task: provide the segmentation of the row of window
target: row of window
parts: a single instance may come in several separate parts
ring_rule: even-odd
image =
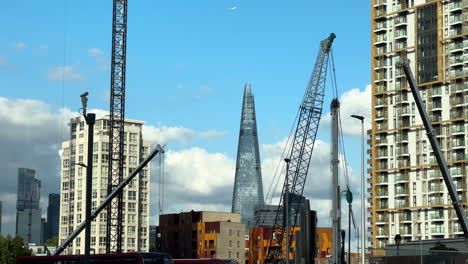
[[[138,214],[139,219],[139,223],[137,221],[137,215],[135,214],[122,214],[122,223],[126,223],[130,225],[133,224],[138,224],[144,225],[147,223],[148,217],[149,216]],[[62,215],[60,224],[63,226],[64,225],[73,225],[74,223],[74,215]],[[107,213],[103,212],[102,211],[99,215],[99,221],[102,222],[107,222]],[[82,215],[81,214],[77,214],[76,224],[81,224],[82,219]],[[97,218],[92,221],[96,222]]]

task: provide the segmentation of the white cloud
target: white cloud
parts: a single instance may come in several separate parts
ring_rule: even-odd
[[[145,125],[143,128],[143,133],[146,140],[163,145],[164,144],[168,144],[174,142],[178,142],[184,145],[188,145],[195,139],[202,139],[210,141],[218,139],[226,134],[226,132],[211,130],[202,132],[198,132],[192,129],[183,127],[171,127],[165,126],[157,127]]]
[[[234,6],[229,8],[227,9],[232,11],[237,9],[238,7],[237,6]]]
[[[59,66],[57,67],[53,67],[48,69],[48,80],[52,81],[73,80],[84,80],[84,76],[76,72],[75,71],[74,66]]]
[[[91,56],[100,56],[104,55],[104,53],[101,49],[97,48],[91,48],[89,49],[88,50],[88,55]]]
[[[350,115],[360,115],[365,117],[365,131],[371,128],[371,85],[368,85],[364,91],[357,88],[349,90],[342,94],[340,98],[340,112],[343,131],[344,134],[350,136],[361,136],[361,125],[360,121],[350,117]],[[323,116],[322,122],[320,126],[329,128],[331,124],[331,120],[330,113],[328,113]]]

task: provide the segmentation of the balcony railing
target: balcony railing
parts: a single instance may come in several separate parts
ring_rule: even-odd
[[[376,180],[377,183],[388,183],[388,177],[377,177]]]
[[[432,227],[431,229],[431,233],[436,234],[441,234],[445,233],[445,227],[443,226],[435,226],[437,227]]]
[[[407,174],[399,174],[395,176],[395,181],[409,181],[409,175]]]
[[[402,37],[406,37],[407,35],[407,31],[405,30],[397,30],[399,31],[395,31],[394,36],[395,38]]]
[[[434,185],[429,185],[429,189],[428,187],[429,192],[440,192],[444,191],[444,189],[442,185],[440,184],[432,184]]]
[[[441,197],[436,197],[438,198],[429,199],[428,203],[430,204],[428,205],[440,205],[444,204],[444,199]]]
[[[405,16],[400,16],[396,17],[394,21],[394,25],[396,26],[400,24],[408,22],[407,21],[407,17]]]

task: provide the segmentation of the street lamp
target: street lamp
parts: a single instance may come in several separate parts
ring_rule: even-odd
[[[87,166],[81,163],[76,165],[86,167],[86,183],[85,218],[86,227],[85,230],[85,250],[84,263],[87,264],[89,260],[90,250],[91,229],[90,231],[91,223],[91,210],[92,174],[93,150],[95,115],[94,113],[87,113],[88,91],[80,95],[82,104],[83,115],[87,125],[88,125],[88,134],[87,157]]]
[[[351,115],[351,117],[357,119],[361,121],[361,264],[365,264],[365,210],[365,185],[364,180],[365,182],[364,173],[364,116],[356,115]]]

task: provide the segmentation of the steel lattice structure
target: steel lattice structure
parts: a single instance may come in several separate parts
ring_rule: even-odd
[[[302,201],[302,196],[308,172],[320,119],[321,118],[329,55],[330,51],[335,35],[333,33],[326,39],[321,41],[320,48],[315,65],[300,107],[300,112],[297,125],[289,154],[290,161],[284,186],[283,187],[279,205],[273,229],[272,240],[276,241],[278,246],[274,248],[269,247],[268,260],[274,263],[282,258],[286,251],[286,239],[285,235],[292,237],[293,233],[293,229],[285,230],[286,223],[285,210],[283,205],[287,186],[286,182],[290,183],[288,204],[289,206],[289,219],[291,228],[296,224]]]
[[[111,79],[110,110],[109,157],[108,193],[111,193],[123,180],[123,167],[124,159],[123,150],[124,142],[125,98],[126,55],[127,25],[127,0],[114,0],[113,5],[112,51]],[[107,208],[107,226],[106,249],[107,253],[118,253],[122,252],[122,193],[120,193],[110,204]]]

